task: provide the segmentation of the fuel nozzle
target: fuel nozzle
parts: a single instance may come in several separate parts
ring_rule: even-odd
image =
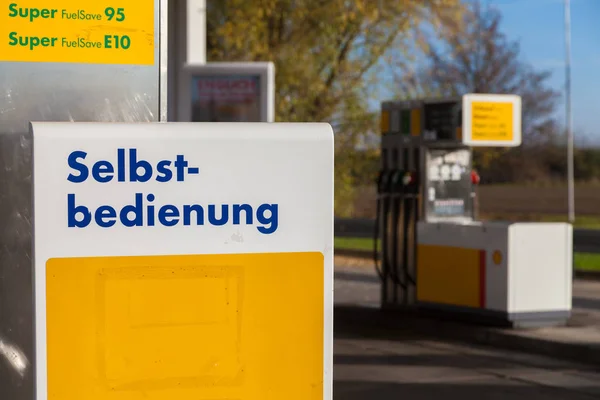
[[[418,181],[416,172],[412,171],[407,171],[403,173],[402,182],[404,186],[404,190],[409,193],[411,193],[411,194],[417,190],[417,181]]]
[[[415,177],[413,172],[408,171],[404,173],[403,178],[403,184],[406,186],[408,186],[414,183],[415,181]]]
[[[389,193],[389,189],[390,179],[391,174],[389,170],[385,169],[384,169],[380,171],[377,181],[377,191],[379,195]]]
[[[390,180],[390,191],[394,193],[398,193],[402,191],[402,184],[403,186],[402,177],[402,171],[397,169],[391,173]]]

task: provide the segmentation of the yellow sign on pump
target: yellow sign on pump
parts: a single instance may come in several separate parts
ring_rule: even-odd
[[[472,125],[471,134],[472,141],[510,141],[513,137],[513,107],[511,103],[477,102],[472,102],[471,106]]]
[[[54,62],[77,63],[153,65],[155,56],[155,0],[101,0],[85,2],[74,0],[59,0],[55,1],[39,0],[9,0],[3,5],[4,9],[0,13],[0,61],[27,62]]]
[[[388,133],[389,132],[390,122],[390,118],[389,111],[384,110],[381,112],[380,129],[382,134]]]
[[[463,97],[463,115],[462,138],[463,143],[472,146],[518,146],[521,142],[521,100],[519,96],[513,95],[470,94]]]
[[[419,108],[412,108],[410,114],[410,120],[411,124],[410,125],[411,135],[414,136],[420,136],[421,134],[422,127],[421,126],[421,109]]]

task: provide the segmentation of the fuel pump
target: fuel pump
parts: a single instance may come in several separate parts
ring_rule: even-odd
[[[381,154],[387,168],[383,168],[378,181],[378,188],[375,251],[374,257],[382,283],[382,306],[389,307],[406,306],[416,301],[417,251],[418,247],[417,232],[417,225],[427,214],[433,206],[437,207],[437,197],[433,202],[426,200],[425,191],[429,184],[426,165],[430,144],[438,144],[447,145],[452,148],[459,144],[456,139],[457,128],[460,124],[460,102],[453,98],[436,101],[383,102],[382,107],[382,129]],[[378,267],[378,238],[382,244],[381,256],[382,266]],[[445,194],[436,189],[438,197]]]
[[[378,184],[375,260],[378,261],[377,240],[382,239],[383,265],[380,272],[381,284],[381,309],[408,308],[450,315],[468,315],[479,321],[509,322],[513,326],[532,326],[565,325],[571,311],[571,260],[564,255],[572,254],[572,227],[568,224],[490,224],[477,220],[477,189],[480,179],[473,167],[472,146],[517,146],[521,140],[521,119],[520,98],[511,95],[469,94],[462,97],[405,101],[387,101],[382,103],[381,152],[384,163]],[[548,272],[552,283],[547,290],[540,289],[537,277]],[[539,251],[540,243],[552,243],[543,253]],[[531,301],[531,291],[536,291],[536,306]],[[509,253],[523,256],[508,257]]]

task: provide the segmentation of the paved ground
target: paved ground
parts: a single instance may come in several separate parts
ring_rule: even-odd
[[[425,399],[438,400],[449,396],[464,400],[497,399],[600,399],[600,368],[528,354],[468,344],[452,343],[414,332],[409,325],[387,332],[377,328],[375,319],[384,318],[377,309],[379,292],[375,275],[363,266],[353,267],[338,265],[336,269],[335,293],[336,311],[334,362],[334,399],[347,400]],[[600,313],[600,283],[577,282],[574,291],[576,297],[574,303],[580,312]]]
[[[334,399],[345,400],[373,399],[382,400],[392,399],[437,400],[448,397],[466,400],[495,399],[600,399],[600,374],[590,368],[540,357],[474,347],[413,338],[405,338],[394,341],[375,338],[350,338],[336,335],[335,345],[334,390]]]

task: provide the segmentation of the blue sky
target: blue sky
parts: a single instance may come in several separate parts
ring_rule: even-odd
[[[488,4],[497,7],[503,14],[503,30],[508,37],[520,41],[522,59],[537,68],[549,70],[553,73],[551,84],[564,94],[565,68],[564,0],[487,0]],[[573,125],[576,137],[581,140],[584,135],[590,140],[600,144],[600,0],[571,0],[571,72]],[[562,103],[558,115],[564,123],[564,103]]]
[[[488,4],[500,10],[502,14],[502,30],[510,40],[517,40],[520,44],[520,58],[537,69],[550,71],[552,76],[548,83],[563,95],[557,111],[557,116],[562,124],[566,124],[565,117],[564,89],[565,85],[565,45],[564,0],[481,0],[484,6]],[[571,61],[572,105],[573,125],[576,142],[584,144],[593,144],[600,145],[600,0],[571,0]],[[389,79],[384,79],[378,89],[381,100],[390,100],[394,88]],[[375,100],[372,105],[378,109],[380,104]]]

